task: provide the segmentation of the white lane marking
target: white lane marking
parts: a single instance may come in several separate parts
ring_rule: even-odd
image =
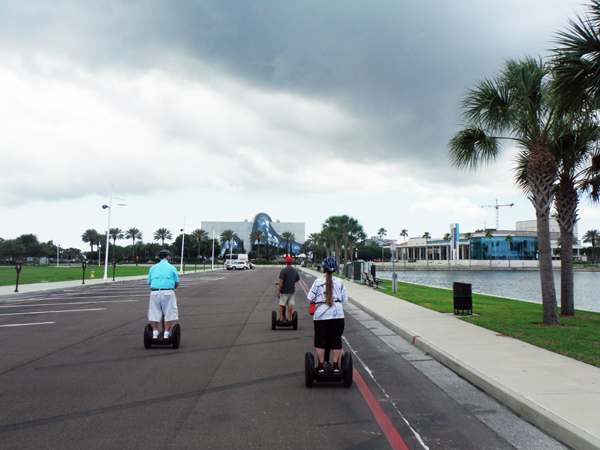
[[[67,310],[45,311],[30,312],[20,313],[6,313],[0,314],[0,316],[8,316],[27,315],[38,314],[53,313],[74,312],[95,311],[106,310],[106,308],[98,308],[94,309],[87,309],[71,310]]]
[[[356,351],[351,347],[345,336],[341,336],[346,343],[351,351],[359,361],[360,363],[375,383],[380,389],[403,420],[413,433],[416,438],[425,450],[429,450],[429,447],[426,445],[421,437],[402,414],[399,410],[394,401],[390,397],[382,386],[378,382],[370,369],[358,355]]]
[[[0,305],[0,308],[6,308],[27,307],[51,306],[66,305],[76,305],[85,304],[108,303],[117,303],[132,302],[136,302],[139,300],[108,300],[106,301],[84,302],[55,303],[45,304],[28,304],[6,305]]]
[[[38,325],[51,324],[55,324],[55,322],[43,322],[39,323],[34,323],[16,324],[12,324],[0,325],[0,327],[16,327],[23,326]]]

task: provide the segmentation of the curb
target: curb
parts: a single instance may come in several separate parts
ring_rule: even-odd
[[[592,434],[508,387],[498,382],[489,376],[470,365],[452,355],[443,349],[422,338],[415,333],[362,303],[354,298],[349,298],[352,303],[395,332],[407,341],[412,343],[438,361],[512,410],[524,419],[538,427],[551,436],[570,447],[580,450],[598,450],[600,446],[600,438]]]

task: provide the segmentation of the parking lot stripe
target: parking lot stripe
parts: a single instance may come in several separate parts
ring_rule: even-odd
[[[97,308],[95,309],[87,309],[71,310],[67,310],[45,311],[28,312],[20,313],[6,313],[0,314],[0,316],[12,316],[23,315],[42,314],[53,313],[74,312],[80,312],[95,311],[106,310],[106,308]]]
[[[55,322],[43,322],[39,323],[34,323],[16,324],[12,324],[0,325],[0,327],[14,327],[25,326],[38,325],[51,324],[55,324]]]

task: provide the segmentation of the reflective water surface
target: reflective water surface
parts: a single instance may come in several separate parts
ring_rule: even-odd
[[[452,282],[462,282],[472,284],[472,292],[541,303],[540,277],[538,271],[436,271],[398,271],[398,281],[436,287],[452,289]],[[574,283],[575,308],[580,309],[600,312],[600,272],[574,272]],[[560,306],[560,272],[554,270],[555,285],[558,303]],[[392,271],[377,271],[378,278],[392,279]]]

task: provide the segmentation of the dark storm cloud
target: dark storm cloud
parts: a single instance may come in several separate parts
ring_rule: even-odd
[[[551,46],[551,36],[566,20],[566,14],[574,15],[559,1],[488,1],[222,1],[69,1],[55,2],[22,0],[1,3],[0,36],[4,44],[18,48],[25,56],[40,52],[74,59],[92,68],[113,66],[142,71],[157,67],[174,69],[173,64],[188,77],[204,76],[196,71],[196,62],[262,90],[288,92],[331,103],[367,124],[371,134],[364,136],[353,136],[331,148],[351,159],[404,160],[414,165],[446,166],[446,143],[459,121],[458,106],[462,95],[474,81],[493,74],[507,58],[542,53]]]

